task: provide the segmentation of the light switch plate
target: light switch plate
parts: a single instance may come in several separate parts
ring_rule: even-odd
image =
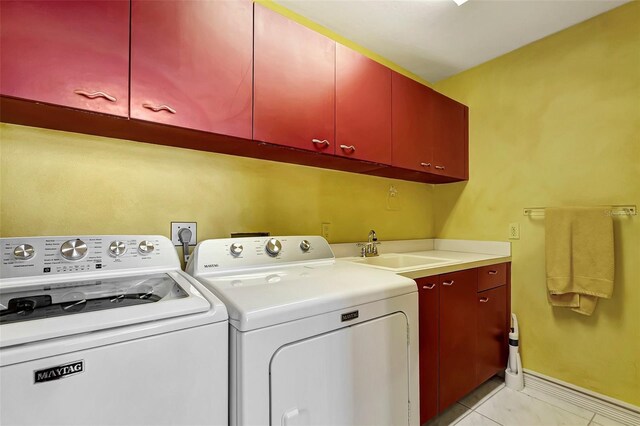
[[[191,246],[195,246],[197,243],[197,222],[171,222],[171,239],[174,246],[183,246],[178,237],[179,230],[183,228],[187,228],[191,230],[192,234],[189,244]]]
[[[508,238],[511,239],[516,240],[520,239],[520,228],[519,223],[513,223],[509,224]]]

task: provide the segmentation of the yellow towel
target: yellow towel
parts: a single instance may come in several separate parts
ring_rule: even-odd
[[[549,301],[554,306],[571,307],[574,311],[591,316],[597,304],[597,298],[610,298],[613,291],[614,269],[614,248],[613,225],[610,208],[546,208],[545,213],[545,236],[547,283]]]

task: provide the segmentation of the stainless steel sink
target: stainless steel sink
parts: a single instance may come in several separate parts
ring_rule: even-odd
[[[375,267],[392,270],[414,269],[422,267],[433,267],[459,263],[459,260],[415,255],[395,254],[385,254],[375,257],[348,259],[351,261],[357,263]]]

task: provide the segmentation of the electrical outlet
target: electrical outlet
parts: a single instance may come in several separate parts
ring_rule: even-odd
[[[197,243],[197,222],[171,222],[171,239],[174,246],[182,246],[178,236],[179,231],[183,228],[187,228],[191,230],[192,234],[189,244],[191,246],[195,246]]]
[[[512,223],[510,224],[509,225],[508,238],[516,240],[520,239],[520,228],[519,223]]]
[[[322,223],[321,232],[322,237],[326,239],[327,240],[329,239],[331,230],[331,223]]]

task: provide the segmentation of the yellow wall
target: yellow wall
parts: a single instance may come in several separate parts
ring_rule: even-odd
[[[322,222],[331,222],[330,242],[365,241],[370,229],[375,229],[380,240],[426,238],[433,236],[432,200],[433,188],[429,185],[321,169],[127,141],[5,124],[0,124],[0,235],[4,237],[33,235],[133,233],[169,235],[171,221],[198,221],[198,239],[229,237],[230,232],[267,231],[277,235],[296,234],[320,234]],[[399,191],[398,211],[386,201],[390,184]]]
[[[521,227],[521,239],[513,241],[513,311],[519,315],[524,367],[640,406],[640,216],[615,219],[616,278],[613,299],[600,302],[593,317],[585,317],[567,310],[548,306],[545,293],[544,220],[523,217],[523,208],[533,206],[640,204],[640,30],[640,3],[633,2],[441,82],[435,88],[470,106],[470,182],[436,187],[435,228],[438,237],[501,240],[507,238],[508,223],[517,222]]]

